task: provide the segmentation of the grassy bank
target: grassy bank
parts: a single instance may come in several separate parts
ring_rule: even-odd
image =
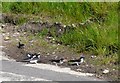
[[[75,48],[76,51],[79,52],[85,52],[101,56],[115,58],[112,60],[112,59],[105,62],[107,63],[112,61],[114,63],[115,62],[119,60],[117,60],[118,44],[118,3],[80,3],[76,2],[72,3],[35,3],[37,2],[32,3],[28,2],[24,3],[19,2],[17,3],[2,3],[3,9],[3,13],[25,14],[27,15],[40,16],[40,17],[43,18],[51,22],[61,22],[64,24],[68,24],[84,22],[90,18],[94,18],[95,20],[91,21],[93,22],[89,24],[88,25],[75,27],[75,29],[74,30],[70,30],[68,33],[64,33],[60,38],[56,37],[57,41],[62,42],[63,45],[70,45],[70,47]]]

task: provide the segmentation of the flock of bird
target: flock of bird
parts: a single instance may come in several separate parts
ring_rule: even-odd
[[[66,62],[70,65],[74,65],[78,66],[82,63],[84,62],[85,56],[83,55],[79,55],[81,56],[77,59],[68,60],[68,61],[64,58],[57,59],[57,58],[49,60],[51,62],[57,64],[55,65],[59,64],[62,64]],[[39,60],[40,62],[41,57],[40,53],[36,53],[32,54],[33,53],[28,53],[26,54],[26,58],[25,58],[20,62],[24,62],[37,64],[38,62]],[[20,49],[24,47],[24,44],[23,44],[19,42],[17,47]]]

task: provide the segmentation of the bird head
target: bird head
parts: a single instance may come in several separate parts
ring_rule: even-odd
[[[81,54],[80,59],[85,59],[85,57],[86,56],[82,55]]]
[[[32,54],[28,53],[27,56],[28,57],[32,57]]]
[[[83,56],[82,54],[80,57],[80,62],[83,63],[85,58],[84,54]]]
[[[39,59],[41,54],[39,51],[37,55],[38,57]]]
[[[39,54],[37,56],[40,60],[40,54]]]

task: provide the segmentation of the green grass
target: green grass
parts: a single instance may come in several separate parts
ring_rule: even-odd
[[[33,3],[27,2],[23,3],[19,2],[11,3],[4,3],[6,2],[2,3],[3,7],[3,12],[6,13],[22,14],[38,16],[45,18],[51,22],[61,22],[65,24],[69,24],[76,23],[85,22],[89,17],[96,18],[96,19],[93,23],[83,27],[82,26],[78,27],[77,27],[73,30],[71,30],[68,32],[62,35],[61,37],[57,38],[56,39],[61,42],[65,45],[70,45],[73,49],[74,47],[77,52],[87,52],[92,54],[101,55],[109,55],[116,56],[116,55],[118,51],[118,11],[119,11],[118,7],[118,3],[113,3],[109,2],[105,3],[89,3],[73,2],[73,3],[67,2],[58,3],[60,2],[55,3],[51,3],[45,2],[44,3],[40,2],[31,2]],[[39,35],[43,35],[42,36],[47,34],[47,30],[43,30]],[[51,31],[54,36],[54,30],[52,31],[51,29]],[[21,21],[24,21],[24,19],[21,19]],[[52,18],[47,18],[50,17]]]
[[[118,45],[117,46],[118,42],[117,36],[118,38],[117,34],[118,35],[117,29],[113,29],[115,28],[109,26],[108,28],[107,26],[107,30],[104,26],[97,27],[99,26],[93,24],[92,25],[83,29],[84,28],[79,28],[75,30],[65,34],[60,38],[60,42],[61,40],[64,44],[68,44],[75,48],[79,51],[81,52],[85,51],[89,51],[93,52],[97,54],[101,54],[102,55],[107,54],[111,51],[113,50],[113,49],[109,51],[108,50],[108,46],[112,45],[116,47],[117,49],[116,45],[117,47]]]
[[[66,23],[66,24],[80,22],[84,21],[90,17],[93,16],[91,17],[96,17],[96,18],[101,16],[101,15],[105,16],[103,15],[110,11],[115,9],[117,5],[115,4],[117,3],[82,3],[78,2],[70,3],[72,2],[66,3],[67,2],[59,3],[60,2],[53,3],[43,2],[45,3],[39,2],[31,2],[33,3],[28,2],[24,2],[24,3],[19,2],[13,3],[10,2],[6,3],[2,3],[3,8],[3,12],[8,12],[8,13],[10,12],[15,13],[30,14],[46,16],[52,16],[52,19],[56,21],[60,21]]]

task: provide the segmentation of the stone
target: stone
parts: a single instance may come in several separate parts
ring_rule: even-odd
[[[74,24],[72,24],[72,27],[76,27],[76,25]]]
[[[96,58],[96,56],[92,55],[91,58]]]
[[[108,69],[104,69],[103,74],[105,74],[109,73],[109,70]]]
[[[55,54],[55,52],[51,53],[54,54]]]
[[[10,40],[10,37],[5,37],[4,41],[5,39],[5,41]]]

